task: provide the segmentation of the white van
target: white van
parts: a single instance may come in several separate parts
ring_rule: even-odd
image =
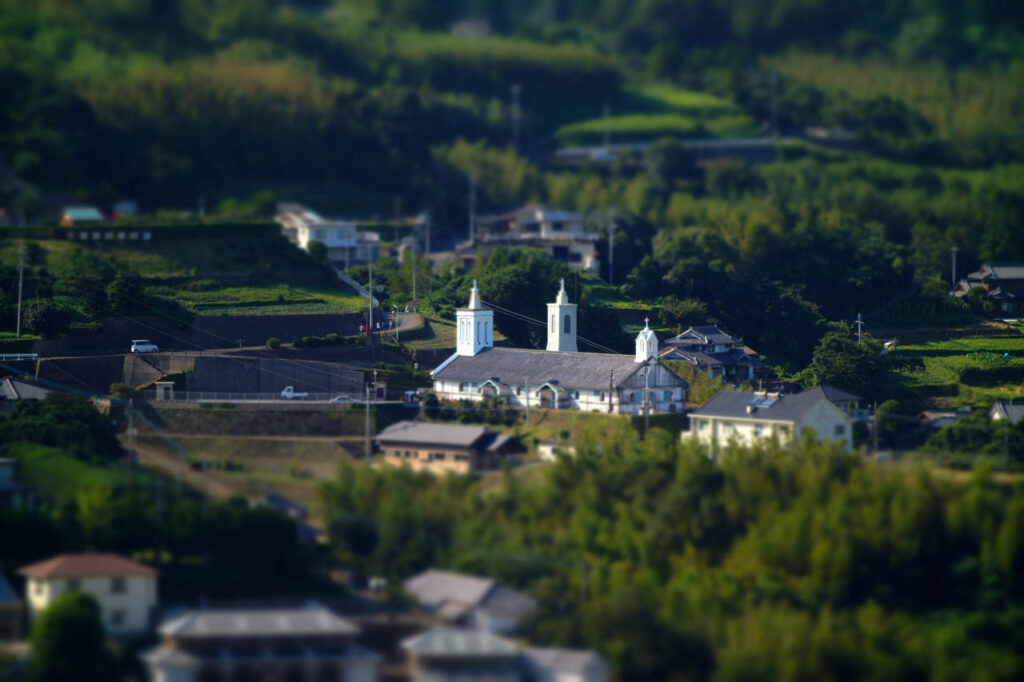
[[[151,341],[143,339],[136,340],[132,340],[131,345],[131,353],[143,353],[156,352],[159,350],[157,345],[153,344]]]

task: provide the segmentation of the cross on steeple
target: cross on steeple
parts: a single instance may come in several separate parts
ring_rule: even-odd
[[[649,317],[645,317],[644,319],[645,323],[645,329],[648,328],[649,328]]]

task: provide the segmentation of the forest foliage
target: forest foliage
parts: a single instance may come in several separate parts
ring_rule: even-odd
[[[433,476],[401,469],[342,466],[339,478],[321,489],[336,555],[360,571],[399,578],[433,565],[493,576],[532,593],[541,604],[530,620],[529,633],[536,641],[598,648],[626,680],[659,679],[954,679],[984,671],[985,679],[1013,679],[1020,675],[1024,550],[1024,490],[997,485],[983,463],[964,479],[929,468],[874,464],[825,444],[805,442],[793,447],[734,448],[716,461],[656,428],[642,441],[625,421],[575,433],[576,457],[562,457],[528,485],[507,474],[502,485],[485,495],[471,478]]]

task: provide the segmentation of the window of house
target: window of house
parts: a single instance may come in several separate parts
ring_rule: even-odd
[[[759,424],[755,424],[753,428],[753,434],[756,438],[757,437],[761,436],[763,432],[763,426]]]
[[[468,461],[469,457],[465,454],[456,454],[455,456],[455,460],[458,461]]]
[[[580,395],[580,393],[577,389],[576,391],[574,391],[573,395],[575,399],[579,399]]]
[[[319,240],[323,240],[325,237],[325,230],[321,229],[316,229],[314,230],[315,238]]]
[[[835,426],[835,435],[837,436],[841,436],[845,435],[845,425],[840,424]]]
[[[672,391],[670,390],[665,390],[663,399],[666,401],[671,401],[673,396],[672,395]]]
[[[521,386],[517,386],[516,389],[516,395],[521,395],[523,390],[523,387]]]
[[[404,451],[404,458],[408,459],[412,457],[412,453],[409,451]]]
[[[600,401],[604,401],[605,399],[605,394],[604,392],[600,392],[600,396],[599,397]]]
[[[111,579],[111,585],[110,589],[111,593],[118,594],[124,593],[126,590],[126,582],[124,577],[115,577]]]
[[[551,229],[554,231],[563,231],[565,228],[565,223],[562,221],[553,221],[551,224]]]
[[[709,424],[708,420],[700,420],[698,423],[698,431],[702,431],[706,430]]]
[[[110,611],[110,627],[120,627],[126,622],[127,616],[125,610],[121,609],[114,609]]]
[[[569,252],[569,262],[574,263],[582,262],[583,258],[582,254],[575,252]]]
[[[466,388],[466,386],[465,382],[460,382],[459,385],[459,392],[465,392]]]
[[[35,595],[40,596],[44,593],[44,582],[41,580],[34,580],[33,583],[33,590]]]
[[[722,425],[723,430],[726,432],[731,432],[734,430],[734,426],[732,422],[724,422]]]
[[[76,591],[81,589],[81,581],[76,578],[72,578],[67,581],[66,590],[69,591]]]

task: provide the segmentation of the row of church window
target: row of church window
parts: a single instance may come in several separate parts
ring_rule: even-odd
[[[491,324],[489,321],[476,321],[476,337],[480,339],[484,343],[493,344]],[[471,341],[472,326],[473,322],[469,320],[461,320],[459,324],[458,333],[458,341]]]
[[[563,334],[571,334],[571,315],[566,314],[563,319]],[[557,329],[556,316],[552,314],[551,318],[551,322],[549,328],[552,330]]]

